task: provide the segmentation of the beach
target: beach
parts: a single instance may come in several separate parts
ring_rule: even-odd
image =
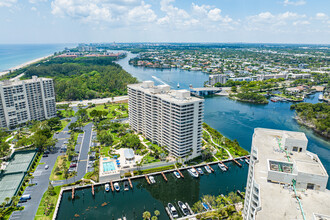
[[[42,60],[45,59],[46,59],[52,56],[53,54],[45,56],[44,56],[40,58],[35,59],[24,63],[9,69],[9,70],[4,71],[0,72],[0,77],[1,77],[7,74],[11,71],[13,71],[27,66]]]

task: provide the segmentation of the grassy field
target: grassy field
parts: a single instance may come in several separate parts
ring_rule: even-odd
[[[119,110],[120,106],[124,106],[127,110],[128,109],[128,105],[127,103],[124,103],[120,104],[109,104],[103,105],[105,104],[99,105],[94,106],[96,107],[88,108],[87,111],[90,115],[90,112],[94,110],[103,111],[108,111],[108,113],[107,118],[110,119],[114,119],[114,118],[119,116],[119,114],[121,118],[125,118],[128,117],[128,113],[125,111],[123,111]],[[115,112],[115,114],[112,113]]]
[[[56,194],[54,196],[50,196],[47,190],[46,192],[45,192],[41,200],[36,214],[34,219],[37,220],[51,220],[53,217],[56,205],[58,201],[59,193],[60,195],[61,186],[56,186],[55,185],[54,190]],[[49,203],[50,202],[53,203],[53,207],[49,215],[45,215],[45,211],[44,213],[45,208],[44,203],[45,205],[45,199],[48,195],[50,199]]]
[[[62,114],[62,115],[67,118],[69,117],[73,117],[74,115],[74,111],[72,110],[66,110],[68,111],[62,110],[58,110],[63,113]]]

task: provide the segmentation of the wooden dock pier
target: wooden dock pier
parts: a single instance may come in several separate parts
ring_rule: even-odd
[[[110,183],[112,192],[114,192],[114,188],[113,183],[111,180]]]
[[[72,199],[76,198],[75,197],[75,189],[76,188],[72,187]]]
[[[149,179],[147,175],[146,174],[144,175],[149,185],[151,184]]]
[[[168,181],[164,173],[162,171],[161,173],[163,177],[166,182]]]
[[[207,165],[212,172],[214,172],[214,170],[208,163]]]
[[[225,167],[228,171],[228,167],[221,161],[218,162],[225,166]]]
[[[133,189],[133,186],[130,178],[128,178],[128,182],[129,182],[131,188]]]
[[[177,171],[180,175],[183,179],[184,177],[182,173],[181,173],[179,169],[177,169]]]
[[[92,184],[92,195],[94,196],[95,195],[94,188],[94,184]]]
[[[233,158],[233,161],[240,167],[242,167],[242,164],[241,164]]]

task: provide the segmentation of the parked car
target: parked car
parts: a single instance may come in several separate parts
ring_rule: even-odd
[[[26,201],[31,199],[31,195],[29,194],[24,194],[26,195],[22,195],[19,201],[20,202],[26,202]]]
[[[43,152],[45,153],[43,154],[49,154],[51,152],[47,150]]]
[[[43,157],[48,157],[48,154],[43,154],[42,158]]]
[[[72,167],[68,169],[68,173],[71,173],[75,171],[75,168]]]
[[[45,166],[46,171],[49,167],[49,165],[45,165]]]
[[[76,167],[77,165],[77,163],[71,163],[70,166],[70,168]]]

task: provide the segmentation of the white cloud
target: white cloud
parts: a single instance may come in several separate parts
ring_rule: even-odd
[[[35,7],[31,7],[32,12],[33,11],[37,11],[37,8]]]
[[[34,4],[36,4],[40,2],[45,2],[48,0],[29,0],[29,3]]]
[[[12,7],[16,2],[17,4],[17,0],[0,0],[0,7]]]
[[[296,0],[298,1],[292,0],[293,1],[288,0],[284,0],[283,5],[286,6],[290,5],[294,6],[298,6],[305,5],[306,3],[306,1],[304,0]]]
[[[321,20],[327,20],[329,17],[324,13],[319,12],[319,13],[316,14],[316,19]]]
[[[88,23],[98,24],[106,22],[108,24],[118,25],[132,22],[136,23],[141,22],[150,22],[155,20],[156,16],[150,5],[144,3],[144,1],[134,0],[54,0],[51,4],[52,10],[52,14],[63,17],[68,17],[82,21]]]
[[[273,14],[270,12],[263,12],[256,15],[251,16],[247,17],[246,22],[247,20],[245,28],[248,30],[257,30],[262,31],[266,30],[271,31],[269,30],[276,32],[290,29],[291,24],[295,25],[302,24],[309,24],[309,23],[306,19],[306,15],[299,14],[291,12],[287,12],[278,14]]]

